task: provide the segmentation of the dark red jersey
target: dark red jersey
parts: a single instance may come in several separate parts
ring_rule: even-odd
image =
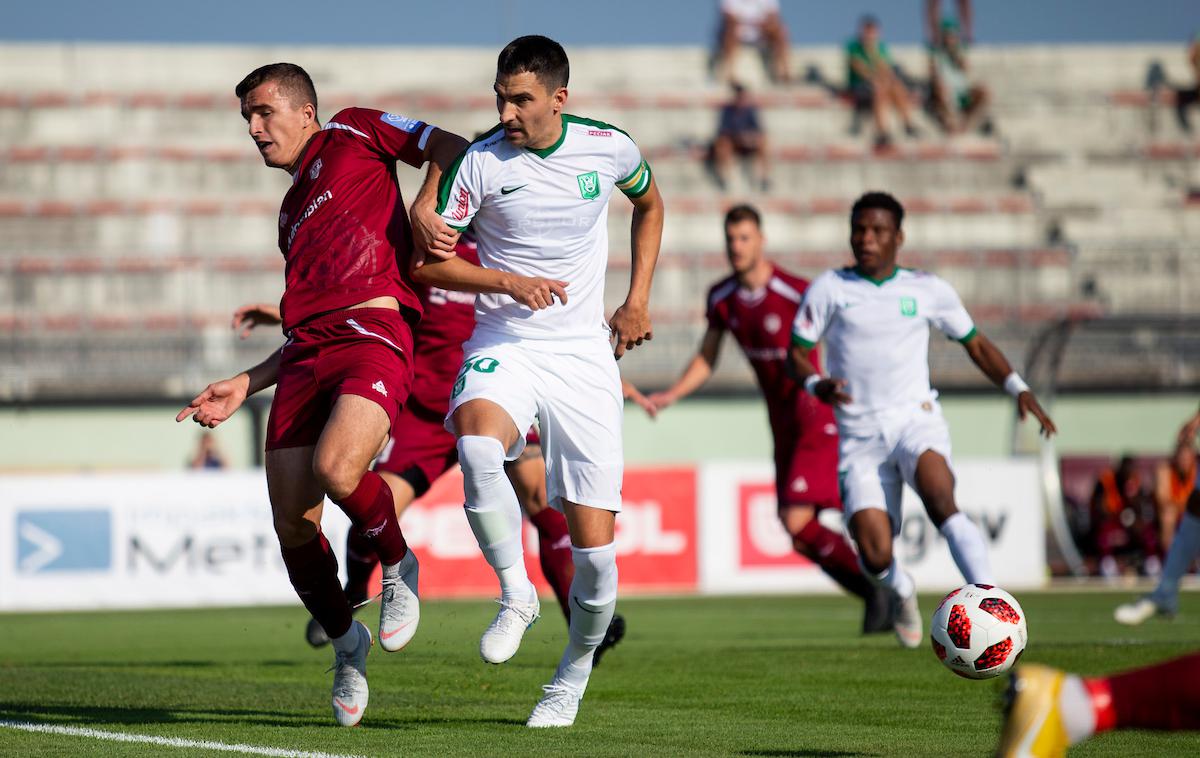
[[[409,404],[434,415],[445,416],[448,412],[450,394],[463,360],[463,344],[471,335],[475,325],[474,294],[450,291],[430,286],[421,291],[420,298],[424,311],[424,316],[414,332],[414,349],[416,358],[415,375]],[[475,241],[464,235],[456,247],[457,256],[475,265],[480,265]]]
[[[772,426],[789,425],[798,420],[797,405],[805,399],[803,388],[789,377],[786,364],[790,345],[792,324],[809,281],[774,266],[768,284],[759,291],[752,292],[741,287],[734,274],[718,282],[709,291],[707,313],[710,328],[731,332],[754,369],[760,387],[766,400]],[[815,349],[809,357],[819,369],[819,358]]]
[[[338,112],[306,145],[291,187],[283,199],[279,220],[279,247],[285,259],[286,288],[280,305],[285,332],[315,315],[339,309],[380,296],[395,296],[410,323],[419,318],[421,305],[407,274],[412,247],[411,230],[396,178],[397,159],[417,168],[423,164],[422,147],[432,127],[414,119],[364,108],[351,108]]]

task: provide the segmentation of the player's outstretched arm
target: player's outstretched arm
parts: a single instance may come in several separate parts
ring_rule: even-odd
[[[282,323],[281,313],[278,305],[263,303],[241,305],[233,314],[232,327],[235,330],[241,329],[239,336],[242,339],[246,339],[255,327],[263,325],[277,325]]]
[[[996,345],[984,333],[976,331],[974,335],[963,344],[970,358],[991,381],[1016,398],[1019,418],[1023,421],[1030,413],[1040,422],[1042,435],[1048,437],[1056,433],[1057,429],[1047,413],[1041,406],[1032,392],[1018,374],[1014,371],[1006,358]]]
[[[665,213],[665,205],[652,176],[647,189],[640,197],[631,198],[634,207],[632,222],[632,266],[629,291],[624,303],[614,313],[609,323],[615,340],[615,356],[619,360],[624,352],[652,338],[652,327],[649,312],[649,300],[654,271],[659,254]]]
[[[434,128],[425,146],[423,156],[427,162],[427,172],[421,188],[411,207],[410,219],[413,227],[414,244],[420,258],[430,257],[443,259],[452,257],[460,233],[448,225],[436,211],[436,202],[439,185],[442,176],[470,144],[460,135]]]
[[[711,376],[717,362],[723,331],[710,325],[704,335],[699,349],[677,381],[670,387],[662,391],[651,394],[648,399],[657,410],[662,410],[694,392],[706,383]]]
[[[651,419],[656,418],[658,409],[636,386],[622,378],[622,393],[624,398],[633,402],[643,409]]]
[[[458,257],[443,260],[429,261],[411,271],[415,280],[426,285],[460,292],[505,294],[535,311],[551,306],[556,298],[564,305],[567,301],[567,282],[536,277],[527,277],[475,265]]]
[[[214,428],[230,417],[243,403],[247,397],[274,384],[277,380],[280,351],[277,350],[268,358],[256,366],[229,379],[212,383],[177,414],[176,421],[180,422],[190,417],[197,423],[208,428]]]
[[[803,384],[805,390],[822,402],[831,405],[844,405],[852,402],[851,396],[844,391],[847,383],[844,379],[821,376],[809,356],[814,347],[794,342],[789,352],[788,368],[794,380]]]

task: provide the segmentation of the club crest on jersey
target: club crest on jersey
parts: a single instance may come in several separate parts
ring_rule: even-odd
[[[782,324],[781,317],[777,314],[772,313],[765,316],[763,322],[763,326],[766,331],[771,334],[777,334],[781,328]]]
[[[318,158],[311,167],[309,171],[310,180],[316,180],[320,173],[323,163],[322,159]]]
[[[905,296],[900,298],[900,314],[907,317],[913,317],[917,315],[917,302],[915,298],[910,296]]]
[[[583,174],[577,175],[577,179],[582,199],[589,200],[594,199],[600,195],[598,171],[592,171]]]

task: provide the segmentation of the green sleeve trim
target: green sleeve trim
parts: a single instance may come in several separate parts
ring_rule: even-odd
[[[451,228],[459,232],[465,232],[469,228],[469,224],[467,225],[460,226],[453,224],[446,224]]]
[[[965,345],[977,336],[977,328],[973,327],[966,335],[965,335],[957,340],[960,343]]]
[[[448,206],[450,192],[462,163],[472,146],[487,140],[493,136],[502,129],[502,125],[498,124],[493,128],[476,138],[453,162],[447,171],[443,173],[439,181],[438,200],[436,208],[437,213],[442,214]]]
[[[817,342],[811,342],[793,333],[791,340],[793,345],[810,349],[816,346]]]

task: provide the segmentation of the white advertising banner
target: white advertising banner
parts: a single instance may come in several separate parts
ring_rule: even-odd
[[[257,470],[241,472],[199,472],[0,477],[0,610],[165,607],[298,603],[283,566],[273,528],[263,473]],[[343,547],[349,520],[335,507],[326,505],[322,527],[333,546]]]
[[[797,555],[777,518],[773,467],[766,463],[713,463],[700,466],[700,592],[705,593],[738,593],[838,591],[836,585],[813,564]],[[1046,581],[1045,535],[1036,461],[1020,459],[969,459],[955,461],[958,507],[979,525],[989,546],[997,582],[1008,590],[1041,587]],[[916,494],[906,487],[904,495],[904,518],[895,553],[922,591],[949,590],[963,583],[943,537],[928,519]],[[841,512],[823,512],[822,524],[842,531]]]

